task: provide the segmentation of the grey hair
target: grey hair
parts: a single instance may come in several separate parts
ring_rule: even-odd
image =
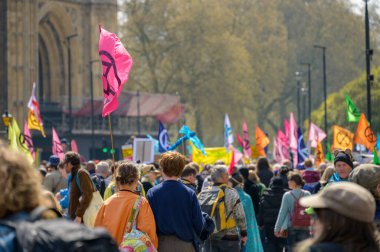
[[[105,173],[109,174],[109,166],[107,162],[103,161],[99,162],[96,166],[96,173],[100,174],[104,174]]]
[[[214,183],[215,183],[219,182],[223,175],[228,174],[228,171],[226,166],[224,165],[215,165],[211,170],[211,178]]]

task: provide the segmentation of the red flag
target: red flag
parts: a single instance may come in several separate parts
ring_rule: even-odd
[[[30,132],[28,127],[28,123],[25,121],[24,126],[24,139],[25,143],[27,146],[34,160],[35,160],[35,154],[37,153],[35,153],[33,144]]]
[[[55,155],[59,156],[60,160],[62,161],[64,158],[64,153],[61,144],[60,140],[54,128],[52,128],[52,142],[53,140],[52,149],[52,153]]]
[[[232,151],[232,155],[230,164],[229,165],[228,172],[231,176],[233,173],[233,169],[235,165],[235,153],[236,152]]]
[[[252,156],[252,152],[249,140],[248,129],[246,122],[247,121],[243,121],[242,130],[243,128],[243,152],[246,157],[249,158]]]
[[[128,78],[133,62],[132,58],[127,51],[123,46],[120,40],[116,35],[112,33],[107,31],[99,26],[100,35],[99,40],[99,55],[102,63],[103,69],[103,73],[102,77],[103,83],[104,101],[104,105],[102,115],[104,117],[108,115],[112,112],[118,108],[118,96],[120,93],[125,82],[127,82]]]
[[[278,148],[281,154],[284,159],[288,159],[290,158],[289,153],[289,148],[288,139],[286,135],[280,130],[279,130],[277,134],[277,142]]]
[[[239,145],[243,148],[244,144],[243,145],[243,141],[241,137],[237,132],[236,135]]]
[[[71,141],[71,150],[75,152],[79,153],[76,141],[73,139]]]
[[[289,139],[290,136],[290,125],[289,123],[285,118],[284,122],[285,136]],[[289,141],[288,139],[288,143]]]

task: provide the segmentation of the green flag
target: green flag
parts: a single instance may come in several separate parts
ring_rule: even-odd
[[[360,113],[361,114],[359,110],[352,101],[348,95],[345,96],[346,105],[347,107],[346,106],[347,121],[350,122],[359,122],[360,117]]]
[[[377,149],[375,146],[374,151],[374,156],[373,163],[376,165],[380,165],[380,162],[377,151]]]
[[[325,157],[325,161],[326,160],[331,162],[334,161],[334,158],[331,152],[331,148],[330,144],[327,144],[327,152]]]

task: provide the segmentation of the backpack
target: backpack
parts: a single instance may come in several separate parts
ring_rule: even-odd
[[[232,217],[231,219],[232,209],[230,213],[226,214],[225,200],[225,191],[228,185],[221,185],[218,187],[209,187],[201,192],[198,197],[199,202],[202,212],[207,213],[214,222],[215,226],[214,233],[227,229],[236,228],[236,222]],[[238,200],[233,207],[235,207],[239,202]]]
[[[102,197],[103,199],[104,195],[104,194],[106,187],[105,179],[102,176],[95,174],[91,176],[91,178],[97,189]]]
[[[310,225],[311,216],[309,215],[305,213],[306,207],[301,206],[299,202],[299,200],[302,196],[303,195],[302,191],[298,200],[292,192],[290,192],[295,201],[292,214],[291,215],[291,221],[292,227],[299,228],[299,227],[303,228],[311,226]]]
[[[128,222],[126,228],[123,239],[118,249],[122,252],[155,252],[157,251],[150,239],[148,235],[137,229],[136,228],[136,221],[140,207],[141,209],[142,198],[140,195],[136,200],[132,209],[130,217]]]
[[[12,251],[19,252],[27,252],[31,251],[36,252],[48,252],[52,251],[56,252],[77,251],[118,251],[117,247],[115,242],[105,229],[95,228],[97,229],[91,229],[84,226],[61,218],[53,219],[42,219],[42,215],[49,210],[54,211],[60,217],[60,213],[54,209],[48,209],[44,207],[38,207],[29,214],[28,219],[24,220],[10,221],[4,220],[0,221],[0,225],[6,226],[15,232],[16,236],[16,244]]]

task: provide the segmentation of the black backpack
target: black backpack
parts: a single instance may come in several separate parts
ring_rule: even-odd
[[[95,174],[91,176],[91,178],[100,194],[102,197],[103,199],[104,195],[104,194],[106,187],[105,179],[102,176]]]
[[[77,252],[84,251],[118,251],[118,247],[113,239],[106,230],[99,228],[91,229],[85,226],[61,218],[46,220],[48,219],[41,219],[42,214],[49,210],[40,206],[32,212],[27,220],[11,221],[0,221],[0,225],[6,226],[14,230],[16,234],[17,243],[15,249],[12,251],[19,252],[43,252],[53,251],[58,252],[73,251]],[[49,209],[51,210],[57,213],[55,209]]]

